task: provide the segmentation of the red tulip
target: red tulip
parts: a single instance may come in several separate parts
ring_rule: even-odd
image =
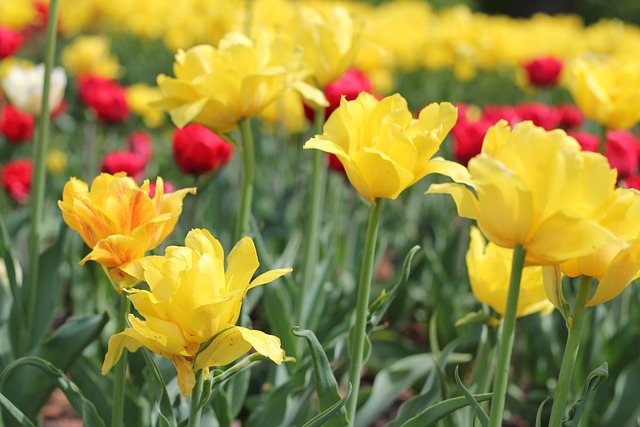
[[[562,117],[555,108],[554,108],[542,103],[524,103],[516,106],[515,110],[517,114],[523,121],[528,120],[532,121],[535,125],[543,128],[548,131],[555,129],[561,124]]]
[[[33,170],[31,160],[27,159],[9,162],[3,166],[0,174],[0,178],[3,187],[7,194],[14,200],[19,203],[24,203],[30,195]]]
[[[551,57],[540,57],[524,63],[523,66],[526,72],[529,83],[533,86],[540,87],[551,87],[557,85],[561,73],[563,68],[563,62],[557,58]]]
[[[141,157],[146,164],[150,160],[153,155],[153,146],[152,142],[151,137],[147,132],[142,131],[130,134],[128,138],[127,143],[129,151],[136,154]]]
[[[571,129],[579,127],[584,121],[584,117],[581,111],[577,106],[570,104],[561,104],[556,107],[556,109],[561,118],[560,121],[560,126],[565,129]]]
[[[139,181],[142,177],[146,163],[139,155],[129,151],[115,151],[108,153],[104,157],[101,166],[101,171],[113,174],[120,172],[124,172],[128,175]]]
[[[624,179],[637,174],[639,164],[637,151],[638,142],[630,132],[626,130],[620,130],[616,131],[607,131],[606,138],[605,154],[612,168],[618,169],[618,179]],[[585,132],[570,132],[569,135],[575,138],[580,144],[584,151],[598,152],[600,140],[598,136]]]
[[[346,71],[341,78],[333,82],[327,84],[324,89],[324,93],[330,105],[325,110],[325,121],[340,104],[340,101],[343,95],[348,100],[355,100],[362,91],[372,93],[372,83],[364,73],[357,69],[351,68]],[[304,107],[306,116],[309,121],[313,121],[315,113],[314,110],[305,105]]]
[[[482,110],[482,119],[489,121],[493,124],[497,123],[500,120],[504,119],[512,126],[516,123],[522,121],[521,117],[518,114],[513,106],[507,105],[485,105]]]
[[[233,151],[233,147],[216,134],[204,126],[196,124],[189,124],[183,128],[175,130],[173,138],[173,152],[176,162],[181,170],[186,173],[193,174],[206,174],[224,165],[230,161]]]
[[[0,111],[0,133],[11,143],[19,143],[28,141],[33,137],[34,127],[34,117],[26,113],[24,113],[10,104],[6,104]]]
[[[455,124],[452,130],[453,141],[454,145],[454,158],[460,163],[466,166],[469,160],[477,155],[481,153],[484,138],[488,129],[496,123],[483,119],[475,121],[462,118]]]
[[[9,28],[4,26],[0,26],[0,60],[13,55],[20,49],[24,40],[23,36],[19,33]]]
[[[101,121],[109,123],[116,123],[121,122],[127,119],[130,112],[126,97],[126,92],[125,88],[120,86],[113,80],[96,76],[82,76],[78,78],[78,93],[81,101],[91,109]]]

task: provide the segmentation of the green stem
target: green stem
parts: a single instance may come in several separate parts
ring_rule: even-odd
[[[21,340],[19,354],[26,354],[32,344],[30,341],[35,337],[35,331],[34,319],[39,296],[38,287],[38,280],[42,219],[45,189],[46,165],[46,157],[48,145],[49,125],[49,105],[50,77],[54,65],[56,38],[56,31],[58,15],[58,0],[51,0],[49,10],[47,26],[44,64],[45,66],[41,110],[37,119],[36,140],[34,147],[34,164],[31,195],[32,211],[29,244],[29,272],[26,287],[27,302],[25,331],[27,339]]]
[[[586,317],[587,308],[585,305],[588,300],[591,288],[592,278],[587,276],[581,276],[580,283],[574,309],[569,328],[567,340],[558,379],[558,383],[552,407],[549,425],[551,427],[557,427],[561,426],[574,368],[580,346],[581,338]]]
[[[240,240],[247,233],[252,204],[253,190],[255,171],[255,154],[253,136],[249,119],[242,119],[239,123],[239,127],[241,135],[243,148],[242,155],[243,168],[242,175],[242,189],[239,215],[237,219],[234,237],[236,242]]]
[[[600,154],[605,155],[606,149],[606,139],[607,129],[606,127],[601,125],[600,130],[600,137],[598,151]]]
[[[506,307],[503,319],[502,330],[500,339],[495,381],[491,403],[491,410],[489,427],[501,427],[506,397],[511,356],[515,332],[517,306],[522,273],[526,251],[521,245],[516,245],[513,252],[512,268]]]
[[[200,402],[203,390],[204,370],[200,369],[196,374],[196,382],[192,393],[191,400],[189,419],[188,423],[188,427],[196,427],[200,426],[201,415],[202,409],[200,405]]]
[[[124,348],[122,355],[118,361],[115,368],[115,377],[113,401],[111,427],[119,427],[123,425],[124,413],[124,405],[125,385],[128,351]],[[119,313],[116,334],[121,332],[125,329],[127,319],[130,309],[130,301],[127,297],[126,292],[121,293]]]
[[[355,418],[358,400],[359,389],[361,372],[363,363],[364,349],[370,290],[370,286],[372,277],[376,243],[381,209],[382,202],[381,199],[376,199],[370,210],[363,257],[357,296],[356,311],[356,318],[351,343],[349,374],[349,380],[352,386],[352,392],[347,404],[347,411],[349,419],[349,426],[355,425]]]
[[[301,292],[301,311],[299,320],[301,326],[310,329],[314,329],[314,325],[308,323],[310,320],[310,314],[315,304],[317,295],[319,289],[314,289],[315,276],[314,274],[317,264],[319,240],[319,233],[326,188],[326,183],[325,152],[318,150],[312,150],[312,166],[310,211],[307,224],[306,237],[306,246],[303,271],[303,278]],[[324,121],[324,108],[318,108],[315,112],[314,128],[313,129],[314,134],[321,134]]]

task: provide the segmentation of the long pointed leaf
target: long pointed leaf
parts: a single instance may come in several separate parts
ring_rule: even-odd
[[[463,396],[459,396],[438,403],[429,407],[415,417],[402,424],[402,427],[430,427],[435,425],[440,420],[458,410],[469,405],[467,398]],[[475,401],[482,402],[487,401],[491,399],[492,393],[474,394]]]
[[[320,427],[326,425],[326,423],[332,419],[333,415],[343,408],[349,398],[351,394],[352,388],[350,383],[346,395],[340,400],[333,405],[317,415],[306,423],[305,423],[303,427]]]
[[[23,413],[8,399],[0,392],[0,406],[16,421],[23,427],[36,427],[27,416]],[[0,411],[0,425],[3,425],[2,418],[1,420],[2,414]]]
[[[458,387],[464,396],[475,411],[477,417],[483,427],[488,427],[489,419],[487,415],[479,403],[470,392],[464,385],[460,379],[459,374],[459,370],[456,365],[455,374],[455,380]]]
[[[173,427],[177,426],[177,422],[166,387],[164,380],[150,352],[144,347],[142,352],[152,377],[154,380],[156,389],[159,391],[159,396],[157,399],[158,410],[159,416],[158,421],[158,425],[165,427]]]
[[[342,399],[341,398],[338,385],[334,375],[329,361],[320,343],[314,333],[309,330],[297,330],[293,329],[293,335],[305,338],[309,347],[312,362],[314,377],[318,399],[318,404],[320,413],[325,413]],[[341,405],[335,410],[336,415],[325,421],[328,427],[340,427],[348,425],[348,420],[346,411]]]
[[[13,362],[6,367],[0,375],[0,389],[13,371],[22,366],[32,366],[37,368],[47,376],[56,386],[62,390],[73,407],[83,420],[83,424],[87,427],[105,427],[104,423],[98,414],[93,403],[86,399],[76,385],[65,376],[64,372],[59,369],[49,362],[39,357],[28,356],[19,359]]]

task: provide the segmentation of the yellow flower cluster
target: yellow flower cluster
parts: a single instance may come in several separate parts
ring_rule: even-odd
[[[414,70],[418,68],[437,69],[451,68],[461,80],[473,79],[478,70],[492,70],[502,67],[519,67],[522,62],[543,55],[551,55],[568,61],[585,52],[627,58],[640,57],[640,28],[614,20],[604,20],[586,27],[578,16],[550,16],[539,14],[527,19],[485,15],[461,6],[435,11],[426,1],[412,0],[388,2],[376,7],[363,2],[302,0],[255,0],[251,2],[228,0],[183,0],[178,8],[172,0],[88,0],[81,2],[62,0],[60,11],[61,29],[67,34],[89,29],[99,32],[101,24],[110,29],[116,28],[144,39],[162,39],[171,51],[185,49],[204,43],[216,45],[227,33],[236,31],[255,36],[258,31],[295,28],[291,23],[307,7],[312,7],[324,19],[335,16],[335,10],[345,10],[352,16],[357,16],[362,25],[358,30],[362,45],[355,57],[356,66],[372,77],[377,90],[388,90],[392,69]],[[0,24],[19,29],[32,22],[36,14],[33,3],[27,0],[4,0],[0,6]],[[344,44],[336,46],[342,53],[348,50],[349,31],[342,31]],[[344,29],[341,17],[337,22],[336,28]]]

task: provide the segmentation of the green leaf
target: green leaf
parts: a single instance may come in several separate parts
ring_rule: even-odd
[[[458,396],[435,404],[427,408],[418,415],[404,423],[401,427],[428,427],[433,426],[440,420],[458,410],[469,405],[467,398],[463,396]],[[486,393],[473,395],[476,401],[481,402],[487,401],[491,399],[492,393]]]
[[[542,417],[543,409],[546,403],[550,398],[551,397],[548,397],[543,400],[538,409],[536,416],[536,422],[535,427],[542,427]]]
[[[24,366],[32,366],[37,368],[47,376],[57,387],[63,391],[70,403],[83,420],[83,425],[87,427],[104,427],[105,425],[103,421],[98,414],[93,403],[86,399],[76,385],[68,379],[62,371],[46,360],[38,357],[28,356],[19,359],[13,362],[6,367],[0,375],[0,388],[1,390],[7,378],[10,378],[10,374],[17,368]]]
[[[427,379],[425,382],[422,393],[413,397],[401,404],[395,419],[386,425],[386,427],[398,427],[410,419],[414,417],[426,408],[436,402],[439,396],[439,389],[436,384],[439,380],[439,374],[433,369],[428,375]]]
[[[165,427],[175,427],[177,423],[176,419],[166,387],[164,380],[150,352],[145,348],[141,348],[142,352],[148,368],[152,375],[155,387],[159,394],[154,403],[157,404],[157,408],[159,416],[157,424]]]
[[[35,426],[28,417],[24,414],[8,399],[0,392],[0,406],[3,407],[6,412],[23,427],[35,427]],[[2,418],[1,420],[2,415],[0,411],[0,425],[3,425]]]
[[[567,419],[563,420],[564,427],[577,427],[584,408],[593,392],[609,377],[608,368],[608,364],[605,362],[588,375],[581,393],[576,400],[571,406],[569,410]],[[625,423],[617,425],[626,425]]]
[[[479,421],[483,427],[488,427],[489,419],[487,415],[479,403],[464,385],[460,379],[458,366],[456,366],[454,375],[457,386],[474,410]]]
[[[309,330],[299,330],[295,329],[291,332],[296,336],[305,338],[309,348],[311,356],[314,378],[318,399],[319,413],[325,413],[342,399],[341,398],[338,385],[334,375],[329,361],[320,343],[314,333]],[[342,407],[344,403],[334,410],[338,414],[325,422],[328,427],[339,427],[348,425],[348,421],[346,409]]]
[[[429,353],[408,356],[396,361],[387,368],[382,370],[376,375],[369,398],[367,400],[357,413],[356,420],[356,427],[362,427],[368,426],[397,399],[400,394],[421,378],[425,377],[435,366],[433,356]],[[450,358],[452,363],[462,363],[469,358],[465,355],[453,354]]]
[[[324,411],[320,413],[306,423],[305,423],[303,427],[319,427],[327,425],[333,419],[332,416],[342,409],[348,400],[351,394],[352,388],[350,383],[346,395],[340,400]]]
[[[62,371],[68,371],[79,357],[84,349],[97,338],[108,320],[107,314],[83,317],[71,318],[58,329],[35,350],[34,356],[44,359]],[[46,377],[42,372],[30,370],[16,375],[12,375],[7,378],[5,385],[10,392],[7,396],[32,420],[47,401],[54,388],[54,384],[46,381]]]
[[[369,322],[368,327],[371,328],[378,324],[403,286],[407,281],[410,273],[412,261],[415,255],[419,250],[421,246],[413,246],[405,257],[400,275],[393,287],[387,292],[383,290],[380,295],[371,304],[369,308]]]
[[[7,277],[12,298],[12,303],[9,324],[9,336],[12,349],[19,349],[19,341],[27,338],[22,335],[26,333],[26,324],[24,308],[20,290],[16,278],[16,272],[14,262],[15,258],[13,255],[11,241],[1,217],[0,218],[0,254],[3,258],[7,274]]]

